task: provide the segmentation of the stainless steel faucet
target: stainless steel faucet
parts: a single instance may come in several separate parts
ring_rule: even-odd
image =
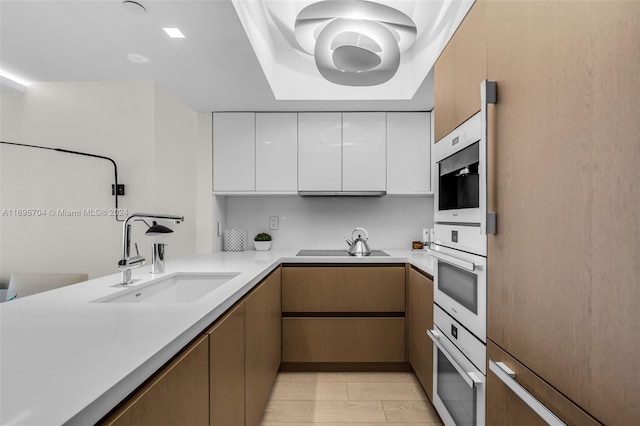
[[[184,216],[159,214],[139,213],[135,213],[128,217],[123,224],[123,234],[122,257],[118,262],[118,267],[122,272],[121,285],[126,285],[131,283],[131,270],[143,266],[145,262],[145,258],[139,255],[136,243],[136,256],[130,257],[131,239],[131,224],[135,221],[147,219],[170,220],[177,224],[184,221]]]

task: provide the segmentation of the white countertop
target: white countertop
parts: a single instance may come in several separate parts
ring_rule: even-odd
[[[26,425],[93,424],[105,415],[281,263],[410,263],[433,276],[432,259],[425,251],[385,250],[390,257],[294,257],[298,250],[279,250],[262,252],[250,251],[234,253],[227,252],[167,260],[164,276],[176,272],[237,272],[241,273],[219,288],[192,303],[148,304],[124,303],[89,303],[94,300],[126,290],[119,286],[119,273],[0,304],[0,425]],[[138,280],[128,287],[138,286],[158,277],[150,274],[150,266],[133,270],[133,278]]]

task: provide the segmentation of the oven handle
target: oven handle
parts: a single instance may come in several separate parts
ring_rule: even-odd
[[[476,269],[480,269],[482,267],[479,265],[477,265],[473,262],[468,261],[446,254],[440,253],[436,251],[432,250],[428,250],[429,254],[438,259],[445,262],[469,271],[473,273]]]
[[[489,367],[492,372],[508,387],[540,417],[547,423],[552,426],[566,426],[566,424],[561,420],[550,410],[530,393],[520,384],[516,381],[514,372],[503,363],[489,360]]]
[[[448,352],[444,347],[440,341],[442,335],[439,331],[434,329],[435,330],[427,330],[427,334],[431,339],[434,343],[441,351],[458,372],[466,382],[470,388],[474,388],[474,386],[480,386],[485,382],[474,372],[466,372],[452,356]]]

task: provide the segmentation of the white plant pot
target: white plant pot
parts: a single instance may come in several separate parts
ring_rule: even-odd
[[[270,250],[272,242],[273,241],[254,241],[254,246],[256,251],[265,251]]]

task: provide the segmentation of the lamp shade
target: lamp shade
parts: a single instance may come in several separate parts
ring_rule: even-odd
[[[153,221],[151,226],[149,228],[145,233],[145,235],[150,236],[155,236],[155,235],[171,233],[173,232],[173,230],[163,225],[159,224],[155,221]]]

